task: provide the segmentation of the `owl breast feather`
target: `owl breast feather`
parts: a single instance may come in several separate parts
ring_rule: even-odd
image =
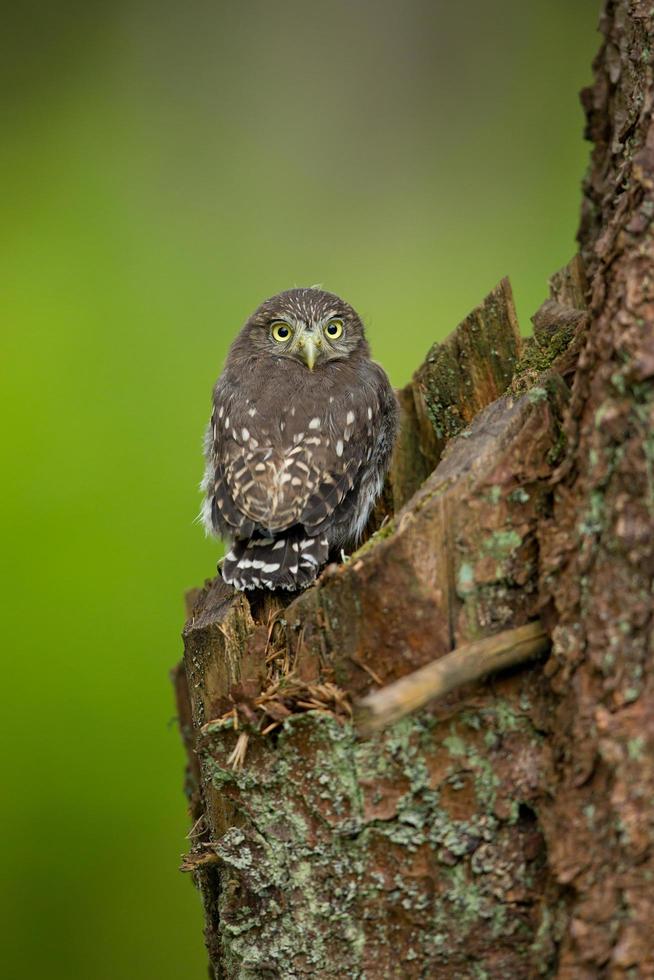
[[[357,366],[348,363],[346,371],[331,371],[328,385],[317,371],[313,376],[298,366],[299,382],[279,384],[279,374],[270,374],[245,395],[244,385],[234,385],[227,371],[216,386],[205,487],[211,503],[204,511],[212,532],[228,536],[234,545],[223,567],[223,577],[239,588],[302,588],[312,580],[330,555],[361,533],[384,478],[397,422],[396,400],[383,371],[369,360]],[[263,543],[271,538],[270,555],[262,554]],[[298,574],[303,557],[305,566],[303,574]],[[295,548],[279,543],[291,541]]]

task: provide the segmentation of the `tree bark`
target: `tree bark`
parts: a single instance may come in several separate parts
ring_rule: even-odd
[[[594,151],[584,194],[579,240],[590,280],[590,323],[574,380],[566,430],[569,448],[557,476],[553,515],[541,530],[543,598],[549,597],[553,653],[545,671],[555,699],[549,737],[553,761],[550,803],[543,812],[549,864],[561,891],[565,923],[558,959],[560,977],[654,977],[654,809],[654,678],[652,654],[653,515],[654,499],[654,384],[654,141],[652,55],[654,15],[651,3],[626,0],[607,4],[601,25],[606,40],[595,61],[595,84],[582,94]]]
[[[651,650],[654,375],[654,127],[651,120],[654,12],[638,0],[617,0],[603,14],[604,43],[595,63],[595,86],[583,95],[595,151],[586,183],[580,237],[582,255],[551,279],[549,299],[534,317],[535,339],[521,345],[508,281],[504,280],[443,344],[435,345],[400,397],[404,419],[389,482],[363,547],[343,565],[328,567],[314,587],[292,599],[234,594],[219,577],[191,597],[183,664],[174,672],[179,712],[189,757],[187,788],[194,827],[186,863],[203,895],[213,977],[654,977],[652,832],[654,705]],[[515,653],[528,636],[530,656],[553,645],[544,666]],[[383,725],[369,725],[371,705],[392,712]],[[488,665],[515,666],[482,681]]]

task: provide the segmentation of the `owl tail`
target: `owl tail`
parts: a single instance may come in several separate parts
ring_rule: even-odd
[[[298,591],[307,587],[314,581],[323,565],[327,562],[329,553],[328,541],[325,535],[310,537],[304,527],[296,525],[273,537],[255,537],[245,540],[235,540],[222,565],[222,576],[225,582],[238,590],[258,589]]]

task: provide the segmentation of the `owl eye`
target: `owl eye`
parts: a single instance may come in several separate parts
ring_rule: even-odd
[[[343,321],[336,319],[329,321],[325,328],[325,334],[332,340],[340,338],[343,333]]]
[[[277,342],[282,343],[287,341],[291,336],[292,331],[289,325],[284,322],[277,322],[272,325],[271,334],[273,339]]]

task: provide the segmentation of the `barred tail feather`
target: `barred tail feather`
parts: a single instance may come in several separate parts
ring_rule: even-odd
[[[325,535],[310,537],[304,527],[295,526],[273,537],[257,537],[235,540],[222,565],[222,576],[225,582],[238,590],[260,589],[297,591],[305,588],[314,581],[323,565],[327,562],[329,551],[328,540]]]

